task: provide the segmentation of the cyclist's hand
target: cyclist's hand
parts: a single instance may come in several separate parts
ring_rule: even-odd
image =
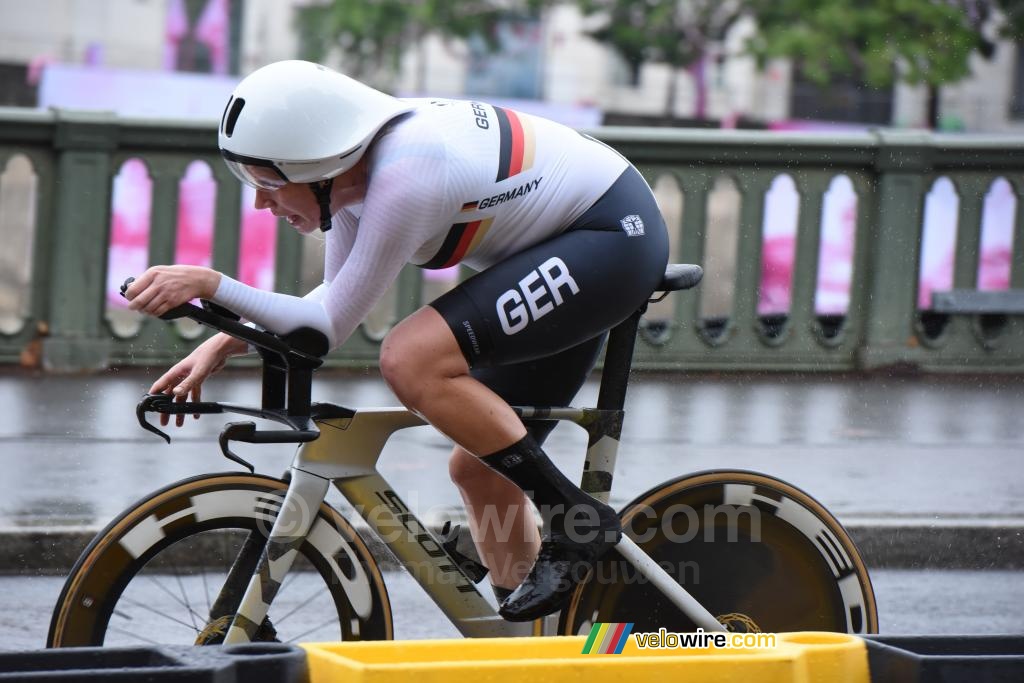
[[[170,309],[197,298],[208,299],[213,297],[220,282],[220,273],[205,267],[181,265],[155,266],[148,269],[131,284],[124,293],[129,302],[130,309],[158,317]]]
[[[218,335],[208,340],[195,349],[191,354],[171,368],[151,386],[148,393],[163,393],[173,395],[176,402],[186,402],[191,395],[191,401],[197,402],[201,400],[201,384],[211,375],[221,369],[232,352],[232,345],[238,341],[224,335]],[[170,414],[160,414],[161,427],[169,423]],[[176,426],[181,427],[184,423],[185,415],[180,413],[176,418]],[[199,414],[193,415],[198,420]]]

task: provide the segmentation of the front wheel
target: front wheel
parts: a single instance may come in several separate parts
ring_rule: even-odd
[[[87,646],[127,646],[154,643],[206,644],[219,642],[233,615],[287,491],[287,483],[270,477],[231,473],[200,476],[173,484],[131,507],[94,538],[73,567],[55,607],[48,638],[48,647]],[[363,541],[338,512],[323,504],[255,639],[297,642],[393,638],[390,601],[379,568]]]
[[[868,572],[851,537],[822,505],[798,488],[762,474],[740,471],[710,471],[679,478],[655,487],[626,506],[621,513],[624,531],[651,557],[730,630],[749,632],[831,631],[851,633],[877,633],[877,610]],[[568,635],[588,633],[595,622],[633,622],[635,631],[656,631],[661,627],[678,632],[694,632],[697,626],[636,572],[614,549],[603,558],[576,591],[560,619],[559,632]]]

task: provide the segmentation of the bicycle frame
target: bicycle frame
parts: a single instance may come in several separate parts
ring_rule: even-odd
[[[426,424],[423,419],[405,409],[370,409],[357,411],[345,417],[319,420],[320,438],[300,446],[292,465],[290,486],[224,643],[247,643],[253,638],[311,526],[332,482],[464,636],[483,637],[541,635],[542,623],[516,623],[503,620],[449,555],[378,471],[376,466],[387,440],[398,430]],[[589,438],[581,488],[603,502],[608,500],[623,420],[626,384],[641,310],[613,329],[609,339],[597,408],[515,408],[524,421],[555,420],[574,422],[588,432]],[[705,630],[725,630],[722,625],[624,534],[616,549],[681,610]]]

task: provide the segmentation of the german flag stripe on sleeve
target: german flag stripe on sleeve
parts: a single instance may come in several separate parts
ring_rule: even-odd
[[[489,229],[494,218],[488,218],[481,220],[453,225],[439,250],[432,259],[420,267],[426,269],[443,269],[455,265],[477,248]]]
[[[532,167],[534,157],[535,137],[528,117],[519,115],[512,110],[495,107],[500,139],[499,161],[496,182],[504,180]]]

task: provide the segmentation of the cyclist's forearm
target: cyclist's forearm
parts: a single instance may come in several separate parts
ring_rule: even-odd
[[[204,344],[217,351],[225,357],[248,354],[250,350],[246,341],[231,336],[222,332],[216,334],[209,339]]]
[[[333,341],[333,327],[330,317],[322,304],[315,300],[260,290],[223,275],[214,297],[214,301],[230,309],[244,318],[258,323],[273,332],[281,334],[290,332],[300,327],[310,327],[324,333],[330,342]]]

